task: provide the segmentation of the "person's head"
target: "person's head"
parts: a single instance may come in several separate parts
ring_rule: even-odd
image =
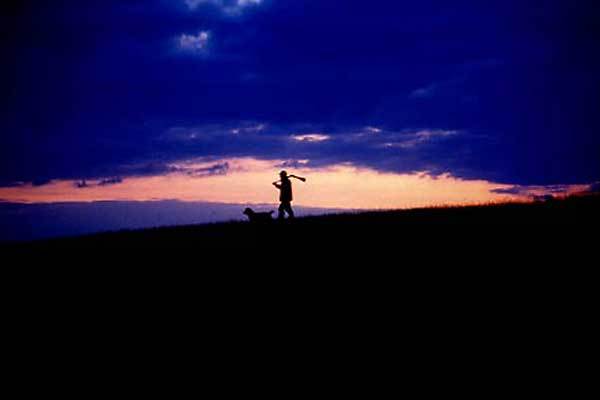
[[[281,179],[283,180],[288,179],[288,176],[286,171],[284,170],[279,173]]]

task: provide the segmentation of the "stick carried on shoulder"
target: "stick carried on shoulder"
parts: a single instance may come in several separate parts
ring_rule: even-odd
[[[306,182],[307,180],[306,178],[294,175],[289,175],[288,178],[294,178],[299,180],[303,182]],[[282,181],[280,180],[277,181],[272,183],[275,184],[279,183]]]
[[[299,180],[303,182],[306,182],[307,179],[306,178],[294,175],[290,175],[289,177],[298,179]]]

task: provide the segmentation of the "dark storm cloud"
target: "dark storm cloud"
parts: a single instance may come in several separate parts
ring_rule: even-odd
[[[252,156],[270,159],[309,160],[309,167],[347,161],[391,172],[431,171],[518,185],[542,185],[592,182],[598,180],[600,145],[597,111],[600,107],[600,57],[597,51],[597,3],[590,1],[442,1],[400,2],[396,1],[266,0],[259,3],[232,1],[130,1],[95,1],[19,2],[2,15],[2,43],[5,61],[0,68],[0,82],[3,88],[0,129],[0,186],[23,182],[45,183],[52,179],[102,179],[108,176],[150,175],[173,172],[173,162],[200,157]],[[293,136],[314,134],[329,136],[327,140],[294,140]]]
[[[159,138],[157,146],[170,149],[169,153],[176,155],[173,161],[207,154],[206,149],[210,149],[210,155],[222,157],[235,156],[239,157],[254,156],[266,159],[284,159],[293,164],[297,164],[292,160],[310,160],[304,166],[317,167],[346,162],[392,172],[430,171],[433,175],[445,172],[442,168],[437,167],[436,162],[437,155],[450,143],[475,142],[487,138],[477,138],[467,132],[439,130],[418,130],[392,131],[374,127],[338,128],[329,130],[327,126],[315,126],[303,124],[293,125],[279,125],[246,122],[235,125],[219,126],[215,124],[188,128],[178,127],[171,129],[164,135]],[[447,156],[448,161],[453,160],[456,156]]]

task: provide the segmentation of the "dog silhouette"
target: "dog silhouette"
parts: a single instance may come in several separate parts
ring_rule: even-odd
[[[250,208],[246,208],[242,214],[246,215],[251,223],[261,223],[268,222],[272,221],[272,215],[275,211],[265,212],[256,212]]]

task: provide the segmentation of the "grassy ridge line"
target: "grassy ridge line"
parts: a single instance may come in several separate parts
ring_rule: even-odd
[[[56,239],[30,243],[23,246],[43,247],[47,248],[89,246],[93,247],[112,246],[122,247],[137,246],[150,248],[188,245],[197,247],[226,246],[230,247],[272,245],[285,242],[291,243],[348,241],[380,243],[395,240],[414,240],[441,237],[442,232],[456,234],[459,226],[481,226],[480,231],[490,234],[506,229],[516,232],[529,230],[513,229],[515,225],[551,226],[566,225],[576,225],[596,228],[600,220],[600,196],[579,196],[542,203],[514,203],[468,206],[447,206],[415,209],[341,213],[299,218],[293,221],[274,222],[260,225],[243,222],[234,222],[157,228],[96,234],[74,238]],[[550,230],[536,229],[541,233]]]

